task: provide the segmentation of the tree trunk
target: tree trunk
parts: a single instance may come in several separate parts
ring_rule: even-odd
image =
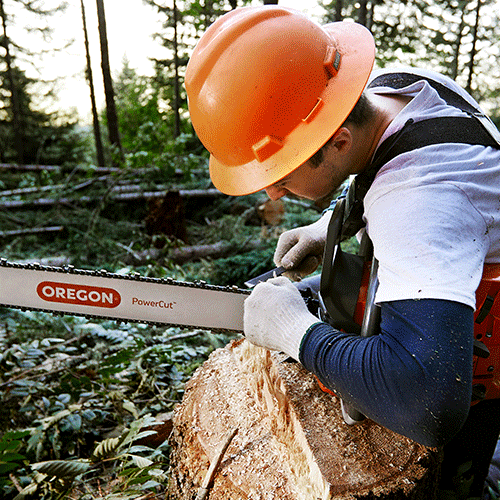
[[[343,0],[337,0],[335,6],[335,16],[334,20],[337,22],[342,21],[343,19]]]
[[[468,93],[472,93],[472,81],[474,70],[475,57],[477,49],[476,50],[478,35],[478,31],[480,15],[481,0],[477,0],[475,23],[473,30],[473,36],[472,47],[470,53],[470,57],[468,71],[468,77],[467,84],[465,89]]]
[[[178,12],[176,2],[175,0],[173,2],[173,10],[174,32],[174,64],[175,68],[174,91],[174,108],[175,124],[174,137],[179,137],[180,133],[180,96],[179,73],[178,41],[178,34],[177,30],[178,26]]]
[[[96,103],[95,93],[91,65],[87,25],[86,20],[85,9],[83,0],[81,0],[81,7],[83,26],[87,68],[86,69],[86,75],[90,90],[91,105],[93,120],[93,127],[96,150],[97,162],[98,166],[103,167],[105,166],[104,153],[101,135],[97,108]]]
[[[117,149],[120,161],[124,160],[118,125],[118,119],[114,97],[114,93],[110,68],[109,59],[109,55],[106,24],[104,6],[103,0],[96,0],[97,5],[98,23],[101,52],[101,65],[102,69],[106,104],[108,131],[110,143]]]
[[[450,75],[453,80],[457,80],[459,69],[459,64],[460,50],[462,43],[465,25],[465,18],[466,6],[465,4],[462,6],[460,22],[456,38],[454,45],[454,58],[451,65],[451,75]]]
[[[367,420],[352,427],[343,423],[339,399],[321,391],[314,376],[285,355],[256,347],[244,340],[240,340],[214,352],[188,383],[182,403],[176,408],[171,446],[171,477],[167,499],[172,500],[192,500],[208,483],[204,480],[210,465],[216,460],[222,443],[237,430],[224,455],[209,487],[209,500],[241,500],[251,498],[264,498],[268,500],[352,500],[356,499],[405,500],[431,500],[435,497],[441,453],[437,450],[425,447]]]
[[[10,99],[12,115],[12,121],[14,136],[14,145],[16,152],[18,163],[24,163],[24,148],[23,133],[21,123],[21,116],[20,105],[17,90],[17,85],[15,80],[9,44],[9,39],[7,35],[7,28],[6,15],[4,9],[4,4],[3,0],[0,0],[0,16],[2,20],[3,34],[3,44],[5,51],[5,60],[8,83],[11,94]]]
[[[375,3],[374,1],[370,1],[368,5],[367,12],[367,17],[366,26],[371,32],[373,25]]]
[[[368,1],[366,0],[361,0],[359,4],[358,15],[358,23],[359,23],[366,27],[367,25],[367,15],[368,11],[367,6]]]

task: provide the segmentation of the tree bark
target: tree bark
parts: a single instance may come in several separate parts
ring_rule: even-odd
[[[118,123],[118,119],[114,97],[114,93],[110,68],[109,59],[109,54],[106,23],[105,17],[104,0],[96,0],[98,17],[98,23],[101,52],[101,64],[103,76],[106,104],[107,119],[109,139],[112,145],[115,147],[121,161],[123,162],[124,158],[120,137]]]
[[[229,242],[223,241],[213,244],[184,246],[167,251],[160,249],[152,249],[140,252],[133,252],[124,247],[130,255],[124,258],[124,262],[136,265],[144,265],[152,261],[161,263],[167,260],[180,265],[190,262],[208,258],[215,259],[226,257],[238,253],[244,253],[259,248],[263,242],[256,240],[247,243],[242,247],[237,247]]]
[[[367,25],[367,15],[368,11],[367,6],[368,1],[366,0],[362,0],[359,2],[358,17],[358,23],[359,23],[366,27]]]
[[[173,249],[169,254],[169,258],[174,262],[178,264],[182,264],[191,261],[199,260],[205,258],[211,258],[215,259],[225,257],[236,252],[240,253],[244,253],[257,248],[261,245],[261,240],[249,241],[243,248],[235,248],[234,243],[222,241],[214,244],[186,246]]]
[[[53,171],[53,172],[65,170],[65,167],[57,165],[40,165],[26,164],[4,163],[0,163],[0,170],[15,171],[21,172],[22,171],[26,171],[41,172],[45,170],[48,171]],[[97,167],[93,170],[94,173],[105,174],[117,173],[122,170],[118,168],[108,167]],[[86,169],[86,166],[78,166],[74,167],[69,167],[73,170],[79,170]]]
[[[343,20],[343,0],[337,0],[335,6],[335,21],[338,22]]]
[[[93,128],[96,150],[97,162],[98,166],[103,167],[105,166],[104,151],[102,141],[99,121],[95,95],[95,91],[91,66],[91,60],[90,55],[88,34],[84,4],[83,0],[81,0],[81,7],[84,37],[84,41],[86,57],[86,75],[90,91],[91,107],[93,119]]]
[[[472,47],[470,53],[470,58],[468,68],[468,76],[467,83],[465,89],[468,93],[472,93],[472,82],[474,71],[475,58],[477,50],[476,47],[477,46],[479,22],[480,16],[481,0],[477,0],[477,3],[475,15],[475,24],[473,30],[473,36]]]
[[[80,205],[92,203],[102,202],[102,198],[98,197],[84,196],[80,196],[73,198],[60,198],[56,199],[50,198],[41,198],[33,200],[16,200],[0,202],[0,209],[11,209],[52,207],[56,205],[68,205],[73,204]],[[139,192],[115,194],[111,193],[109,198],[115,202],[132,202],[139,199],[143,199],[148,200],[156,198],[161,198],[165,196],[165,191],[150,192],[138,191]],[[216,189],[200,190],[179,190],[180,197],[201,198],[225,196]]]
[[[4,231],[0,231],[0,239],[10,238],[22,236],[33,235],[33,234],[40,235],[45,234],[62,232],[64,230],[64,226],[53,226],[49,227],[30,228],[17,230]]]
[[[458,28],[457,33],[456,39],[454,43],[454,56],[451,67],[451,75],[450,75],[453,80],[457,80],[459,69],[459,63],[460,51],[464,32],[465,24],[465,17],[466,7],[464,4],[461,11],[460,23]]]
[[[179,67],[178,44],[178,34],[177,30],[178,26],[178,12],[176,2],[175,0],[173,2],[173,10],[174,32],[174,64],[175,68],[174,85],[174,110],[175,124],[174,137],[179,137],[180,133],[180,100]]]
[[[3,44],[5,51],[5,56],[6,70],[9,87],[11,93],[10,100],[12,116],[12,122],[14,134],[14,145],[17,156],[17,160],[20,164],[24,162],[24,144],[22,127],[21,122],[21,113],[16,81],[15,80],[12,60],[10,52],[9,41],[7,34],[7,28],[6,15],[4,9],[4,4],[3,0],[0,0],[0,16],[2,21],[3,33]]]
[[[240,340],[214,352],[188,383],[182,403],[176,408],[171,446],[171,477],[167,499],[172,500],[192,500],[199,488],[225,437],[233,428],[238,431],[228,448],[210,487],[210,500],[241,500],[251,498],[264,498],[268,500],[349,500],[366,498],[385,500],[433,500],[436,491],[441,454],[438,450],[427,448],[392,432],[369,420],[352,427],[343,423],[339,399],[321,391],[313,375],[282,353],[274,353],[252,345],[245,340]]]
[[[44,170],[51,171],[57,171],[61,170],[61,166],[43,165],[26,165],[22,164],[4,163],[0,163],[0,170],[15,171],[36,171],[40,172]]]

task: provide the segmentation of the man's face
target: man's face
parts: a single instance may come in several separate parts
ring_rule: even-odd
[[[331,197],[348,176],[353,173],[351,168],[347,165],[343,165],[336,156],[334,148],[326,148],[323,160],[319,166],[315,166],[308,160],[288,175],[274,184],[266,188],[265,190],[271,200],[276,200],[288,194],[293,194],[299,197],[314,200],[319,200],[327,197]]]

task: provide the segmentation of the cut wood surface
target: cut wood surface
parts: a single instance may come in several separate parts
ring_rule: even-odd
[[[369,420],[355,426],[347,426],[342,420],[339,399],[321,391],[314,377],[299,364],[280,353],[272,353],[242,340],[234,342],[225,348],[216,350],[187,384],[185,396],[175,411],[172,444],[172,467],[168,498],[172,500],[194,499],[226,435],[233,429],[238,429],[216,471],[207,498],[211,500],[241,500],[246,499],[285,500],[394,499],[431,500],[434,495],[439,465],[439,451],[422,446]]]

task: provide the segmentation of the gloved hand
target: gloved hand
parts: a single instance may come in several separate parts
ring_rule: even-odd
[[[319,220],[310,225],[290,230],[283,233],[279,238],[274,257],[274,261],[277,266],[281,266],[288,270],[284,275],[296,281],[314,272],[321,263],[329,224],[333,212],[329,209]]]
[[[310,313],[300,293],[292,282],[284,277],[278,277],[256,285],[251,294],[244,302],[244,332],[247,340],[257,345],[270,349],[284,352],[298,361],[301,341],[310,326],[320,321],[317,317]]]

